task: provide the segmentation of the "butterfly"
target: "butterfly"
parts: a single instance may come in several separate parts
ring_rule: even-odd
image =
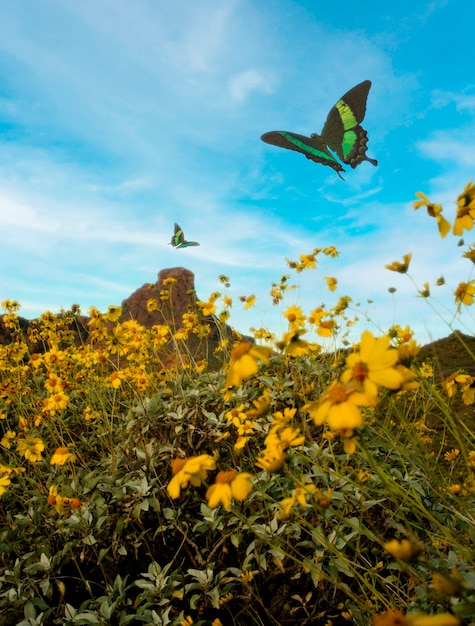
[[[264,142],[303,153],[310,160],[332,167],[343,180],[340,172],[345,170],[333,155],[329,152],[329,148],[336,153],[342,162],[354,168],[366,159],[375,166],[379,165],[377,161],[366,156],[368,138],[366,130],[360,125],[365,115],[367,98],[371,85],[371,81],[365,80],[351,89],[333,106],[328,115],[320,135],[314,133],[309,137],[286,131],[273,131],[263,134],[261,138]]]
[[[182,229],[176,222],[174,225],[174,234],[171,239],[171,246],[178,248],[182,248],[192,246],[199,246],[200,244],[194,241],[186,241]]]

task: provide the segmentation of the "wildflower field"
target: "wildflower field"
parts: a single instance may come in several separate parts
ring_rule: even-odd
[[[456,335],[466,353],[464,368],[440,376],[438,364],[419,357],[420,347],[410,328],[396,325],[385,331],[362,329],[356,344],[345,344],[346,332],[356,323],[349,296],[336,296],[337,278],[325,278],[334,305],[305,312],[290,301],[299,272],[317,269],[319,255],[337,256],[336,248],[317,249],[289,263],[290,273],[271,286],[270,298],[288,322],[288,333],[275,338],[264,329],[254,329],[254,338],[231,341],[225,327],[232,301],[226,294],[228,277],[221,277],[225,293],[215,293],[173,323],[144,327],[132,319],[120,322],[121,307],[90,311],[86,339],[70,330],[81,314],[75,307],[58,315],[46,313],[25,331],[20,326],[17,302],[4,300],[4,320],[13,340],[0,346],[0,626],[48,624],[154,625],[295,625],[451,626],[475,624],[475,440],[475,355],[462,334]],[[469,183],[458,199],[453,225],[442,216],[442,208],[419,193],[415,208],[425,207],[444,237],[472,230],[475,217],[475,185]],[[210,314],[222,331],[218,347],[220,367],[209,367],[188,348],[190,335],[206,346]],[[474,304],[475,279],[452,288],[455,313]],[[388,270],[410,274],[410,253],[387,265]],[[148,303],[150,310],[159,310],[175,287],[169,278],[166,291]],[[465,246],[463,256],[469,261],[467,274],[475,262],[475,246]],[[323,351],[320,337],[334,338],[335,350]],[[414,293],[431,301],[428,282]],[[244,307],[252,307],[254,296],[243,296]]]

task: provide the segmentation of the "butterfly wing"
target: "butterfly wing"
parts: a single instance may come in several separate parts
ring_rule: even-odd
[[[171,245],[175,247],[178,247],[185,242],[185,240],[183,232],[180,226],[176,223],[174,225],[174,234],[171,239]]]
[[[321,134],[322,139],[340,158],[344,162],[354,168],[365,159],[376,166],[377,161],[366,156],[368,138],[366,130],[360,125],[365,116],[367,99],[372,81],[366,80],[349,90],[334,106],[329,113]]]
[[[193,246],[199,246],[201,245],[197,242],[193,241],[185,241],[181,243],[176,247],[181,248]]]
[[[182,230],[180,226],[175,222],[174,229],[174,234],[171,239],[171,245],[177,248],[181,248],[193,246],[197,246],[201,245],[197,242],[191,241],[186,241]]]
[[[327,149],[324,143],[318,135],[314,134],[309,137],[286,131],[273,131],[265,133],[261,137],[262,141],[280,147],[296,151],[302,153],[309,159],[317,163],[330,166],[338,173],[345,170],[331,153]]]

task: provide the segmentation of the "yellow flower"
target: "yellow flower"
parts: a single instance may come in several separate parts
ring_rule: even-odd
[[[336,278],[332,277],[325,277],[325,280],[327,284],[329,291],[333,292],[336,290],[338,282]]]
[[[249,440],[251,436],[239,435],[233,447],[237,451],[239,451],[243,449]]]
[[[16,437],[16,432],[12,431],[6,431],[4,435],[0,441],[0,445],[6,449],[10,449],[13,443],[13,441]]]
[[[420,199],[418,200],[413,202],[413,206],[415,210],[416,210],[424,206],[427,207],[432,205],[430,201],[426,195],[424,193],[420,192],[416,192],[416,197],[417,195]]]
[[[415,614],[405,617],[405,621],[403,622],[403,626],[458,626],[461,622],[460,618],[448,613],[444,613],[433,615],[421,614]]]
[[[169,300],[170,298],[170,292],[169,290],[162,289],[159,293],[159,297],[162,302],[165,302]]]
[[[329,246],[323,249],[323,254],[324,254],[333,258],[337,258],[339,255],[339,251],[333,246]]]
[[[45,389],[50,393],[54,393],[59,392],[64,390],[65,385],[54,373],[49,373],[47,378],[45,382]]]
[[[320,249],[316,249],[310,254],[300,254],[300,264],[301,270],[306,269],[316,269],[316,256]]]
[[[231,361],[228,372],[225,387],[238,387],[242,384],[243,380],[257,373],[259,368],[257,361],[260,360],[268,363],[269,357],[271,353],[271,348],[255,346],[247,342],[241,342],[231,351]]]
[[[170,328],[165,325],[154,325],[152,328],[152,340],[155,347],[160,347],[166,344],[168,340],[168,336],[170,332]]]
[[[400,362],[407,363],[411,361],[415,357],[420,353],[421,347],[415,340],[411,339],[404,343],[401,343],[398,347],[398,357]]]
[[[470,230],[473,228],[475,217],[475,185],[470,181],[465,187],[463,192],[459,196],[457,200],[457,212],[453,227],[453,234],[456,236],[461,236],[464,230]]]
[[[43,354],[35,353],[31,355],[30,359],[30,363],[33,367],[35,369],[39,368],[44,362]]]
[[[274,284],[272,288],[269,293],[272,298],[273,305],[277,305],[283,298],[283,294],[281,289],[279,285]]]
[[[1,302],[0,306],[8,313],[12,313],[16,312],[20,310],[21,306],[19,302],[14,300],[5,300]]]
[[[271,473],[279,471],[285,461],[287,456],[283,449],[279,446],[276,446],[270,449],[267,449],[260,453],[256,462],[255,461],[255,465],[261,469]]]
[[[391,264],[385,265],[385,268],[399,273],[407,273],[412,256],[411,252],[403,255],[403,262],[393,261]]]
[[[359,407],[371,407],[376,405],[376,398],[360,392],[341,383],[334,381],[326,392],[318,402],[312,402],[304,406],[309,412],[311,417],[317,425],[321,425],[326,421],[332,430],[344,430],[357,428],[363,424],[363,416]]]
[[[425,363],[422,363],[419,369],[419,372],[420,376],[425,377],[423,378],[429,379],[433,377],[434,375],[434,371],[432,365],[428,364],[424,362]]]
[[[18,440],[17,447],[17,452],[25,458],[31,462],[41,461],[42,459],[41,452],[45,449],[45,445],[41,438],[29,436],[25,438]]]
[[[328,488],[326,494],[323,494],[319,488],[316,489],[316,494],[314,495],[314,499],[318,506],[325,509],[329,507],[331,503],[331,501],[333,490],[330,488]]]
[[[69,462],[74,463],[76,459],[75,455],[71,453],[67,447],[58,447],[55,452],[51,458],[50,463],[52,465],[64,465]]]
[[[152,298],[147,301],[146,306],[147,311],[150,313],[154,311],[159,309],[159,304],[157,300],[158,299]]]
[[[435,218],[438,226],[439,232],[442,238],[445,238],[450,230],[450,223],[446,219],[442,217],[442,206],[439,204],[435,204],[431,203],[425,194],[420,192],[416,192],[416,196],[422,199],[414,201],[413,205],[416,210],[422,206],[425,206],[427,209],[428,215]]]
[[[342,296],[337,303],[332,309],[335,314],[340,315],[349,307],[349,305],[352,301],[352,299],[348,296]]]
[[[430,287],[428,282],[425,282],[422,289],[418,291],[420,297],[426,298],[430,297]]]
[[[249,310],[255,304],[256,300],[256,296],[255,295],[252,295],[248,296],[241,296],[240,299],[244,304],[243,310]]]
[[[279,411],[273,413],[273,426],[272,431],[276,428],[279,429],[285,427],[295,416],[297,409],[293,408],[286,407],[283,412]]]
[[[182,315],[182,319],[184,327],[188,329],[192,329],[197,326],[199,322],[199,318],[197,314],[195,313],[186,313]]]
[[[117,389],[121,386],[122,380],[126,379],[125,378],[125,374],[123,371],[117,370],[113,372],[112,372],[109,377],[111,382],[111,386],[115,389]]]
[[[390,348],[390,339],[387,335],[376,339],[370,331],[364,331],[361,336],[361,340],[358,352],[354,352],[349,355],[346,362],[348,367],[340,379],[344,383],[352,381],[361,386],[364,392],[370,396],[377,396],[378,388],[382,386],[392,390],[400,388],[403,381],[402,375],[395,367],[399,357],[398,350]]]
[[[329,315],[329,313],[328,312],[324,310],[324,308],[320,306],[315,309],[311,311],[308,317],[308,322],[312,324],[318,324],[323,317]]]
[[[317,326],[317,335],[324,337],[330,337],[334,335],[336,330],[338,330],[338,326],[335,320],[331,319],[325,320],[322,319]]]
[[[465,253],[463,253],[462,257],[465,258],[469,259],[473,263],[475,263],[475,246],[472,244],[469,248]]]
[[[433,588],[439,593],[451,596],[458,596],[463,589],[464,581],[455,567],[450,570],[450,577],[445,576],[438,572],[434,573],[432,583]]]
[[[46,410],[53,414],[57,411],[61,411],[67,407],[69,403],[69,397],[63,392],[59,392],[50,396],[44,400],[44,405]]]
[[[48,504],[55,507],[56,511],[61,515],[65,514],[71,510],[77,509],[81,507],[82,503],[79,499],[66,497],[61,496],[58,492],[58,488],[54,485],[49,487],[49,494],[47,500]]]
[[[241,404],[238,408],[232,409],[225,414],[226,419],[237,427],[241,425],[241,423],[247,421],[247,416],[245,412],[243,412],[244,404]]]
[[[66,356],[64,352],[57,349],[57,348],[53,348],[47,352],[43,355],[43,359],[48,368],[51,368],[59,365],[65,360]]]
[[[107,312],[104,317],[107,321],[112,322],[117,322],[121,316],[122,314],[122,307],[118,306],[109,306]]]
[[[235,470],[219,471],[215,480],[215,484],[209,487],[206,493],[209,508],[216,508],[221,503],[225,509],[229,510],[233,499],[244,501],[248,496],[252,490],[252,486],[248,479],[253,475],[247,472],[239,473]]]
[[[290,447],[296,447],[302,445],[306,438],[300,434],[300,429],[289,427],[282,428],[278,426],[270,431],[265,440],[265,445],[267,449],[273,449],[280,446],[284,451]]]
[[[206,479],[208,471],[216,469],[216,462],[214,458],[206,453],[202,455],[196,456],[186,459],[174,459],[171,464],[174,475],[167,487],[167,492],[172,499],[178,498],[181,490],[186,488],[190,484],[196,487],[200,485]]]
[[[472,280],[467,283],[463,282],[460,283],[454,293],[455,299],[456,304],[457,302],[459,309],[461,304],[468,306],[472,305],[474,301],[475,289],[475,280]]]
[[[417,554],[419,548],[406,539],[401,540],[393,539],[383,544],[383,548],[388,552],[395,558],[401,560],[407,560],[411,558]]]
[[[258,417],[265,414],[269,409],[271,404],[270,399],[269,391],[266,389],[261,396],[254,400],[252,402],[255,408],[247,410],[247,415],[250,417]]]
[[[279,504],[279,510],[275,513],[275,517],[282,520],[287,519],[290,515],[293,507],[295,503],[299,503],[303,507],[307,507],[307,496],[314,492],[317,488],[312,484],[305,485],[298,485],[290,497],[284,498]]]
[[[10,483],[11,482],[8,476],[9,475],[0,475],[0,497],[5,493],[6,489],[6,488]]]
[[[213,315],[216,311],[216,305],[212,302],[209,301],[207,302],[198,301],[197,304],[200,308],[202,313],[205,317]]]
[[[222,606],[229,602],[233,599],[233,593],[229,592],[219,598],[218,602],[220,606]],[[221,626],[221,621],[220,624]]]
[[[11,467],[0,463],[0,474],[13,475],[11,474],[17,475],[26,471],[26,468],[22,467]]]
[[[389,329],[387,334],[389,335],[391,339],[396,340],[397,344],[399,345],[407,343],[411,341],[414,335],[414,331],[407,325],[403,328],[399,325],[395,324]]]
[[[98,419],[100,417],[100,413],[88,405],[83,411],[83,416],[84,420],[89,421],[94,419]]]
[[[459,455],[460,454],[460,450],[456,449],[452,449],[452,450],[445,453],[444,455],[444,459],[449,462],[451,462],[455,460]]]
[[[275,336],[272,332],[267,329],[263,327],[258,328],[250,327],[249,330],[252,334],[255,340],[260,340],[259,339],[270,342],[275,341]]]
[[[251,582],[254,578],[254,574],[258,572],[254,572],[251,570],[245,570],[241,572],[239,576],[239,580],[244,583],[247,583]]]
[[[277,347],[291,357],[297,357],[305,355],[318,355],[322,348],[319,344],[310,343],[299,338],[306,333],[306,329],[300,329],[298,330],[292,330],[284,335],[281,341],[277,342]]]
[[[288,319],[290,330],[296,330],[300,327],[303,326],[306,318],[303,314],[301,307],[297,306],[290,306],[282,315]]]
[[[192,626],[194,623],[193,618],[192,620],[191,616],[187,616],[182,620],[180,622],[180,626]]]

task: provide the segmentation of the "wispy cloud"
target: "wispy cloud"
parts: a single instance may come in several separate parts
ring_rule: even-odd
[[[231,78],[230,83],[230,93],[232,98],[242,103],[253,91],[260,91],[264,93],[271,93],[271,82],[258,71],[254,69],[250,69],[243,72],[238,75]]]
[[[471,129],[439,131],[432,133],[431,138],[417,142],[418,149],[427,157],[434,161],[443,162],[449,162],[452,168],[461,168],[469,170],[475,165],[475,144],[466,141],[466,137],[475,133],[475,124]]]

